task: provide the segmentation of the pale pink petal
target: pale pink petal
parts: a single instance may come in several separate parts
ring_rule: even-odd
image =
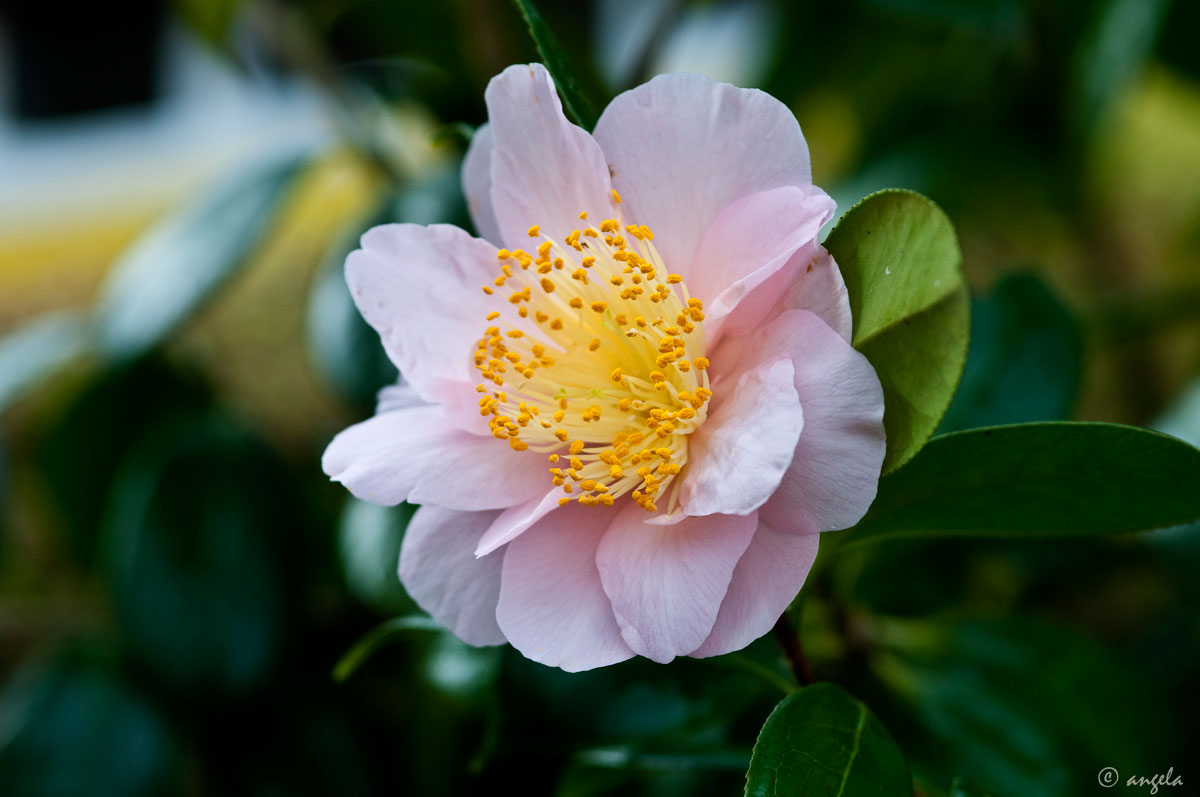
[[[601,541],[595,556],[604,590],[610,598],[623,638],[636,653],[662,663],[695,650],[710,634],[737,563],[751,541],[757,522],[757,516],[713,515],[689,518],[672,525],[647,524],[650,514],[631,502],[616,515]]]
[[[362,248],[351,253],[346,262],[346,278],[355,303],[366,321],[377,330],[388,354],[406,380],[427,402],[446,400],[446,385],[465,386],[468,393],[472,390],[473,369],[471,360],[474,344],[487,324],[485,318],[498,302],[482,293],[481,286],[492,282],[496,274],[496,248],[451,225],[388,224],[371,229],[362,237]]]
[[[492,152],[494,144],[490,125],[485,124],[476,129],[462,164],[462,186],[470,215],[479,236],[498,246],[503,243],[493,207],[491,195],[491,172]]]
[[[558,501],[564,494],[560,488],[552,488],[547,492],[548,479],[543,465],[540,471],[540,489],[535,496],[520,504],[512,506],[501,513],[480,539],[475,552],[476,556],[485,556],[515,539],[548,514],[560,508]]]
[[[795,117],[786,106],[762,91],[742,89],[693,74],[661,75],[616,97],[603,112],[594,134],[610,164],[613,185],[622,195],[625,221],[648,225],[655,233],[654,242],[670,271],[686,268],[705,230],[725,207],[742,196],[788,185],[806,187],[812,185],[808,149]]]
[[[407,591],[422,609],[464,641],[473,645],[501,645],[505,639],[496,621],[496,608],[499,597],[504,551],[479,560],[472,554],[478,539],[499,512],[464,512],[428,505],[417,509],[403,538],[398,573]]]
[[[760,521],[752,541],[736,566],[730,585],[711,633],[702,645],[689,655],[697,657],[715,656],[739,650],[769,631],[801,589],[817,555],[820,535],[781,532]]]
[[[821,245],[813,241],[794,254],[787,264],[743,299],[730,315],[723,319],[721,330],[723,336],[743,336],[788,309],[802,309],[815,313],[849,343],[852,335],[852,319],[846,285],[834,259]]]
[[[380,414],[344,430],[327,446],[321,465],[330,478],[345,485],[356,497],[380,505],[394,505],[405,501],[436,504],[458,510],[500,509],[520,504],[546,492],[545,460],[533,451],[515,452],[502,441],[461,431],[448,421],[440,407],[427,405]]]
[[[611,194],[606,161],[599,146],[588,133],[565,119],[551,76],[541,64],[511,66],[491,80],[485,94],[494,145],[491,160],[491,199],[501,237],[510,248],[535,249],[538,242],[527,237],[527,229],[539,224],[543,233],[559,240],[581,224],[577,214],[586,210],[595,218],[607,217],[616,206]]]
[[[845,528],[854,525],[867,510],[875,496],[885,451],[883,390],[870,363],[820,318],[807,310],[788,310],[752,335],[727,340],[713,357],[710,371],[725,380],[745,370],[747,361],[780,353],[789,353],[795,368],[795,386],[805,422],[791,463],[774,495],[758,510],[763,520],[779,530],[803,532],[814,526],[820,531]]]
[[[571,504],[546,517],[506,547],[496,619],[507,638],[521,653],[532,660],[573,672],[604,666],[631,658],[634,654],[623,639],[608,598],[602,586],[596,563],[596,549],[613,514],[602,510]]]
[[[687,465],[680,488],[680,500],[683,511],[693,516],[719,514],[744,515],[756,510],[773,494],[790,464],[803,424],[800,402],[794,386],[794,366],[785,353],[744,372],[736,384],[725,387],[705,422],[689,437]]]
[[[705,232],[689,266],[682,270],[690,294],[704,301],[706,338],[715,346],[723,319],[736,309],[744,298],[783,268],[798,250],[813,243],[821,226],[833,213],[836,204],[820,189],[785,186],[742,197],[724,208]]]

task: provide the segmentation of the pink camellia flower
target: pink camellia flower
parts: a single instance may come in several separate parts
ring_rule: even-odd
[[[510,643],[532,660],[576,672],[641,655],[662,663],[680,655],[706,657],[737,650],[768,631],[801,587],[818,551],[818,532],[853,526],[873,501],[885,451],[882,390],[872,367],[851,345],[848,294],[835,262],[815,240],[835,203],[811,182],[808,148],[792,113],[768,95],[685,74],[663,75],[614,99],[591,135],[566,120],[547,70],[535,64],[510,67],[491,81],[485,94],[491,123],[478,131],[463,166],[463,183],[480,239],[450,225],[387,224],[368,231],[345,267],[356,305],[378,334],[406,383],[383,391],[376,416],[337,435],[323,457],[324,470],[362,499],[384,505],[420,503],[403,542],[399,574],[414,600],[463,640],[476,645]]]

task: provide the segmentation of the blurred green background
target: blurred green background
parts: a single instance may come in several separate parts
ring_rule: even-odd
[[[340,657],[379,622],[419,613],[394,576],[409,507],[384,509],[357,502],[320,472],[320,452],[335,432],[371,413],[375,390],[397,378],[341,283],[341,263],[363,229],[386,220],[468,224],[456,173],[489,78],[510,63],[538,60],[515,9],[500,0],[177,0],[88,5],[9,1],[0,13],[0,565],[0,795],[476,794],[497,788],[556,795],[739,794],[752,742],[791,675],[769,636],[738,655],[661,666],[639,660],[579,676],[546,669],[506,649],[471,649],[416,618],[396,624],[357,666],[332,676]],[[856,0],[840,3],[599,0],[539,5],[599,102],[662,71],[692,71],[770,92],[796,111],[812,150],[814,177],[844,208],[882,186],[912,187],[941,203],[957,226],[974,295],[970,361],[942,429],[1074,417],[1153,426],[1200,444],[1200,3],[1183,0]],[[843,684],[872,707],[906,752],[922,795],[949,795],[957,778],[995,795],[1095,794],[1100,768],[1150,776],[1170,767],[1200,783],[1200,544],[1194,527],[1126,537],[1035,542],[904,541],[846,548],[821,558],[794,612],[817,675]]]

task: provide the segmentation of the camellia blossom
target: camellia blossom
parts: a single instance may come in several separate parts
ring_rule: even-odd
[[[375,416],[338,434],[324,454],[323,469],[364,501],[420,504],[403,541],[399,575],[415,600],[461,639],[475,645],[510,643],[532,660],[574,671],[611,664],[639,655],[664,663],[679,655],[706,657],[737,650],[768,631],[801,587],[817,553],[819,532],[853,526],[874,499],[885,449],[882,389],[868,361],[850,345],[851,319],[846,289],[835,262],[815,239],[836,206],[811,180],[807,146],[792,112],[768,95],[685,74],[662,75],[613,99],[591,135],[565,119],[552,81],[541,64],[512,66],[490,81],[486,94],[490,122],[476,133],[463,166],[463,183],[480,239],[450,225],[391,224],[370,229],[346,262],[346,276],[355,301],[404,377],[402,385],[384,390]]]

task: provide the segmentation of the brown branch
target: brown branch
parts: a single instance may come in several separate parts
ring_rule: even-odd
[[[805,655],[799,636],[798,630],[793,626],[786,612],[779,619],[774,627],[775,638],[788,662],[797,681],[803,687],[814,683],[818,680],[814,674]]]

